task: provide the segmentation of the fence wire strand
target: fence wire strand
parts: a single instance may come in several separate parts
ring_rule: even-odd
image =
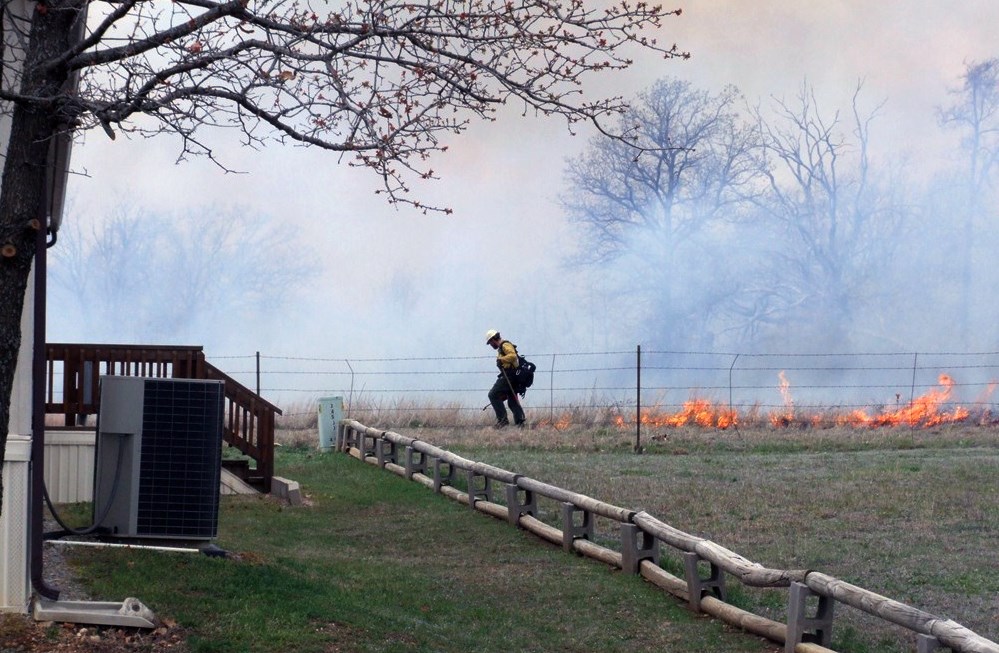
[[[978,412],[995,413],[994,389],[999,378],[999,352],[745,353],[642,349],[640,359],[634,351],[565,352],[524,354],[538,365],[534,384],[523,399],[525,407],[554,421],[557,415],[581,409],[615,412],[627,419],[640,405],[643,412],[678,412],[697,400],[738,412],[875,411],[905,407],[929,394],[945,408],[959,406]],[[483,411],[485,396],[497,375],[491,356],[355,357],[319,357],[256,354],[209,357],[218,364],[234,363],[226,373],[252,388],[255,377],[261,379],[261,395],[292,408],[285,416],[307,414],[298,407],[328,396],[348,396],[355,412],[406,413],[417,409],[432,414],[471,414]],[[636,386],[636,378],[642,378],[640,391]],[[247,369],[247,360],[257,365]]]

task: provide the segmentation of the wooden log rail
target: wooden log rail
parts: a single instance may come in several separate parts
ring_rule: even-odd
[[[771,570],[711,541],[678,530],[642,511],[628,510],[503,469],[473,461],[417,439],[363,425],[349,418],[340,423],[334,449],[415,481],[473,509],[507,521],[554,544],[631,573],[635,573],[697,610],[754,634],[785,645],[785,653],[835,653],[829,648],[835,604],[843,604],[914,632],[917,653],[930,653],[944,646],[957,653],[999,653],[999,645],[954,622],[917,609],[814,570]],[[787,624],[735,607],[724,601],[726,573],[748,587],[789,588]],[[618,523],[621,551],[592,542],[594,516]],[[672,575],[659,564],[660,544],[678,551],[684,561],[684,579]],[[562,527],[552,526],[539,518],[538,497],[557,503]],[[503,486],[506,505],[492,501],[494,482]],[[463,471],[466,489],[454,486]],[[711,571],[706,578],[701,572],[706,563]],[[818,596],[817,610],[812,604]]]
[[[97,415],[100,404],[100,376],[105,375],[214,380],[223,380],[225,397],[223,435],[225,442],[253,460],[256,468],[248,471],[245,480],[266,492],[270,492],[274,469],[274,441],[275,417],[281,410],[207,362],[201,346],[94,345],[90,344],[51,344],[46,345],[47,359],[46,413],[63,416],[63,426],[50,428],[91,429],[96,427],[87,418]],[[61,375],[61,384],[55,381]]]

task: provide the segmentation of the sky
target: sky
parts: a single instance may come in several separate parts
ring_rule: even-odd
[[[154,212],[207,209],[218,204],[243,206],[278,220],[301,239],[304,256],[317,260],[317,273],[290,284],[286,291],[296,299],[278,313],[260,305],[260,316],[235,333],[191,333],[184,336],[210,347],[209,356],[252,354],[331,356],[483,356],[485,330],[495,328],[534,351],[593,351],[637,344],[631,324],[609,324],[590,300],[604,291],[563,265],[574,240],[558,203],[567,158],[581,154],[593,134],[585,127],[574,137],[558,119],[524,118],[512,109],[494,122],[475,124],[432,163],[442,180],[416,184],[425,199],[452,207],[453,216],[423,215],[411,208],[390,206],[374,194],[378,181],[371,173],[342,166],[329,153],[275,145],[261,152],[237,148],[232,135],[218,134],[218,152],[242,174],[227,174],[203,159],[175,164],[180,145],[171,139],[109,141],[100,130],[88,132],[73,152],[73,168],[84,173],[70,180],[70,208],[65,219],[87,222],[127,200]],[[806,79],[822,100],[845,108],[860,79],[870,103],[886,99],[882,147],[900,150],[917,146],[923,156],[943,156],[933,136],[913,140],[912,134],[928,134],[945,89],[954,87],[966,61],[998,56],[993,27],[999,23],[999,3],[983,0],[949,3],[904,1],[692,0],[679,3],[683,15],[667,20],[658,40],[676,43],[692,57],[665,61],[653,53],[637,53],[635,67],[625,73],[593,77],[593,91],[630,97],[664,76],[686,79],[712,92],[734,83],[752,104],[794,95]],[[49,341],[80,341],[78,320],[50,309]]]

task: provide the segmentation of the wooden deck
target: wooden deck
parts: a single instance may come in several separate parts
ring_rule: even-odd
[[[48,429],[95,429],[94,423],[100,404],[100,377],[104,375],[217,380],[224,381],[225,417],[223,429],[223,441],[253,461],[226,466],[251,485],[265,492],[270,492],[273,475],[275,416],[281,414],[281,409],[262,398],[206,361],[202,348],[198,346],[165,346],[51,343],[47,345],[46,415],[62,415],[62,425],[48,425]]]

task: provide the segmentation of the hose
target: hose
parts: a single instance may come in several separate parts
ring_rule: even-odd
[[[62,527],[64,531],[51,531],[43,534],[44,539],[58,539],[67,535],[87,535],[96,531],[107,517],[116,496],[118,489],[120,474],[122,466],[124,446],[119,440],[114,474],[108,500],[103,508],[102,514],[90,525],[82,528],[75,528],[68,526],[58,513],[49,495],[47,488],[43,482],[43,496],[49,510],[56,522]],[[122,437],[129,434],[116,434]]]

